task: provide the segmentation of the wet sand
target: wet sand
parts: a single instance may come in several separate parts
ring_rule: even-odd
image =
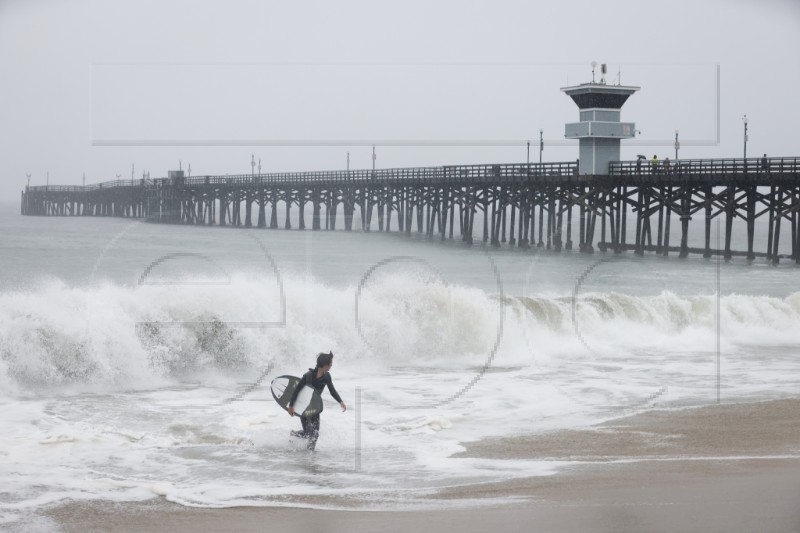
[[[517,459],[531,457],[564,460],[601,461],[629,458],[700,456],[705,457],[723,456],[770,455],[800,453],[800,400],[788,399],[748,404],[715,405],[690,409],[649,411],[579,430],[566,430],[525,438],[487,439],[467,445],[467,451],[456,456]]]
[[[448,531],[454,533],[487,532],[499,527],[506,531],[567,531],[634,532],[651,531],[800,532],[800,400],[782,400],[751,404],[723,405],[676,411],[652,411],[581,430],[562,431],[529,437],[486,440],[468,445],[462,456],[478,457],[571,460],[580,462],[552,476],[466,486],[444,490],[435,498],[455,501],[466,499],[515,498],[513,505],[438,511],[325,511],[291,508],[194,509],[159,500],[121,504],[91,502],[62,504],[44,513],[66,532],[118,531],[123,532],[197,532],[226,531],[373,532]]]

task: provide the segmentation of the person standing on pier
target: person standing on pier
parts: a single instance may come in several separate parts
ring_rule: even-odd
[[[760,167],[762,172],[767,173],[769,170],[769,165],[767,157],[767,156],[766,152],[761,159],[761,163]]]
[[[346,411],[346,406],[334,387],[330,373],[333,362],[333,352],[320,353],[317,358],[316,367],[305,373],[296,387],[288,406],[288,412],[291,417],[295,415],[294,405],[301,390],[306,386],[314,388],[316,392],[321,394],[326,386],[333,397],[341,405],[342,411]],[[320,412],[308,417],[301,416],[302,431],[292,431],[292,436],[308,439],[308,450],[314,451],[319,436],[320,424]]]
[[[651,173],[655,174],[656,173],[658,169],[658,165],[659,161],[657,155],[654,154],[653,158],[651,160]]]

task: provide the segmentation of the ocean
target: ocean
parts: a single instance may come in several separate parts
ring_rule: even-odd
[[[580,427],[644,410],[795,397],[800,389],[800,269],[785,259],[778,267],[759,261],[644,256],[509,249],[380,233],[279,230],[158,225],[116,218],[21,217],[17,205],[2,204],[0,214],[0,527],[23,523],[45,507],[69,500],[139,501],[159,497],[190,507],[293,506],[376,509],[427,508],[459,504],[428,497],[444,487],[555,473],[565,462],[452,457],[469,441]],[[309,453],[288,433],[301,425],[272,401],[268,383],[280,374],[300,375],[313,365],[318,352],[334,351],[333,382],[349,408],[343,413],[327,392],[317,452]],[[734,235],[734,249],[744,249],[741,232]]]

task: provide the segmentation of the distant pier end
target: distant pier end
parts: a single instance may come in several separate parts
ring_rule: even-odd
[[[622,139],[629,139],[635,136],[636,130],[634,122],[620,122],[621,108],[630,96],[641,89],[639,87],[615,85],[606,85],[603,80],[601,83],[588,83],[560,89],[570,96],[580,109],[580,122],[567,123],[565,127],[565,138],[579,140],[579,174],[584,175],[599,175],[608,174],[609,163],[620,161],[620,144]]]

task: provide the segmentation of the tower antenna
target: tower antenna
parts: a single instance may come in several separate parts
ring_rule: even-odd
[[[597,63],[596,61],[592,61],[591,63],[592,71],[592,82],[594,85],[595,81],[595,69],[597,65]]]

